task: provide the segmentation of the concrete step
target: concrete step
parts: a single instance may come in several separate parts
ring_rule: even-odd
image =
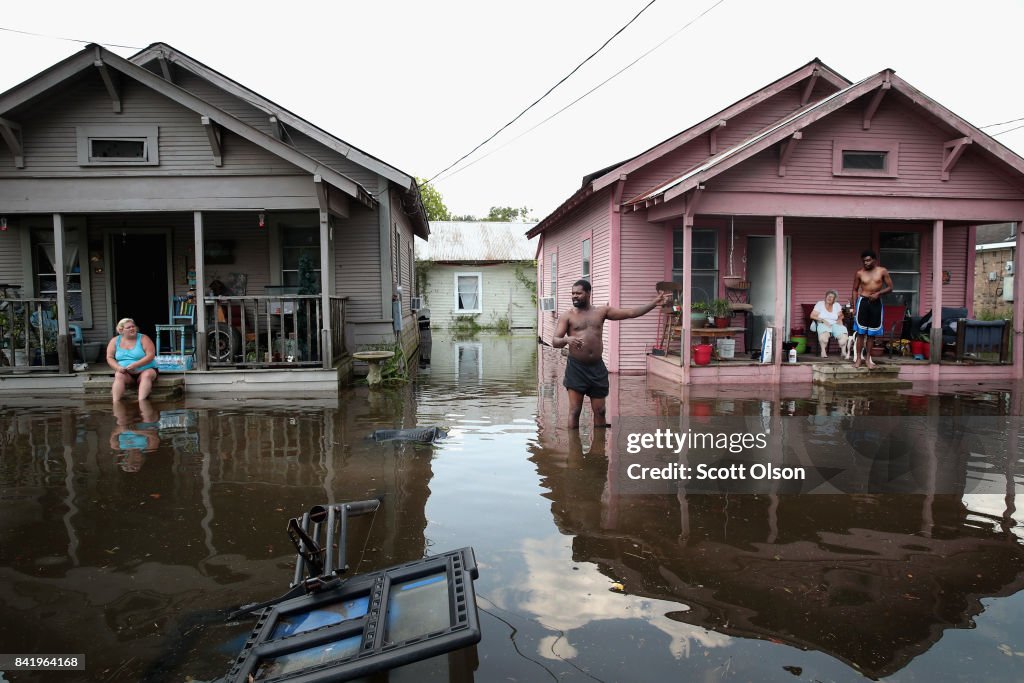
[[[150,399],[156,401],[165,401],[179,399],[184,394],[184,377],[179,374],[161,373],[153,386]],[[111,389],[113,382],[113,373],[89,373],[83,380],[84,395],[87,401],[104,401],[109,402],[111,398]],[[124,395],[125,400],[137,400],[137,394],[134,388],[129,388]]]
[[[865,367],[855,368],[850,364],[828,364],[816,365],[812,370],[812,383],[830,388],[894,390],[908,388],[913,385],[910,381],[898,379],[900,366],[876,363],[876,368],[870,370]]]

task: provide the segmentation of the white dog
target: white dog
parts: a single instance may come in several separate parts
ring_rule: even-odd
[[[843,359],[851,359],[854,352],[856,339],[856,335],[849,335],[839,341],[840,348]]]

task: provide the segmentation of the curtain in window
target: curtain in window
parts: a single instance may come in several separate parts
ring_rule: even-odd
[[[459,310],[477,310],[479,306],[478,284],[479,280],[477,276],[458,276],[458,288]]]

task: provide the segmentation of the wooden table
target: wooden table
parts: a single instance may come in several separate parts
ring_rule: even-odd
[[[727,327],[723,328],[711,327],[705,327],[703,328],[692,328],[691,333],[691,339],[699,338],[706,343],[710,343],[716,338],[729,338],[737,334],[745,331],[746,327]],[[678,334],[680,339],[682,338],[682,326],[674,326],[670,334],[666,349],[670,349],[673,338]]]

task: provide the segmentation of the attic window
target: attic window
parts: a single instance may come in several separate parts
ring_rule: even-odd
[[[836,139],[833,143],[833,175],[872,177],[898,177],[898,160],[899,142],[876,139]]]
[[[150,166],[159,164],[158,127],[145,125],[112,125],[108,126],[80,126],[76,128],[79,166],[143,165]]]

